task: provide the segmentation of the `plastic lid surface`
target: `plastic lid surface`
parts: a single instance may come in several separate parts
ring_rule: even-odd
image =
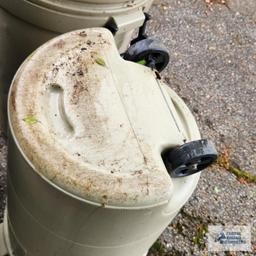
[[[94,28],[67,33],[48,42],[38,49],[25,61],[15,76],[9,95],[9,120],[12,133],[24,154],[36,171],[50,181],[65,190],[84,199],[97,203],[116,206],[133,207],[143,207],[163,203],[170,199],[172,192],[172,181],[166,170],[161,157],[161,150],[166,147],[181,144],[184,138],[172,113],[172,101],[167,98],[160,82],[151,70],[141,65],[123,60],[120,56],[116,48],[112,34],[108,30],[101,28]]]

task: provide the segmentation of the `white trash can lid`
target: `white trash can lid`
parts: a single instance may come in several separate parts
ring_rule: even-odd
[[[21,66],[14,79],[10,90],[8,107],[11,132],[17,144],[25,157],[34,170],[53,184],[64,190],[85,200],[106,205],[122,207],[146,207],[166,203],[172,196],[173,184],[162,160],[161,153],[164,148],[182,144],[189,126],[184,116],[180,117],[165,87],[152,70],[141,65],[123,60],[118,53],[112,34],[104,28],[94,28],[66,33],[46,43],[33,53]]]

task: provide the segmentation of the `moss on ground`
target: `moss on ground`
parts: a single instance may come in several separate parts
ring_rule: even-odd
[[[204,249],[206,247],[205,240],[206,235],[208,232],[208,224],[202,224],[197,227],[196,234],[193,238],[193,243],[197,245],[199,249]]]
[[[254,183],[256,183],[256,176],[252,174],[247,172],[234,167],[235,166],[230,165],[228,171],[229,171],[235,175],[239,178],[242,178],[249,182]]]
[[[164,256],[166,253],[167,252],[165,247],[163,243],[159,240],[158,240],[152,245],[154,246],[152,246],[150,251],[155,255],[160,256]]]
[[[246,182],[251,183],[255,183],[256,185],[256,176],[246,171],[245,171],[233,166],[230,159],[230,148],[226,147],[224,147],[224,148],[220,153],[218,158],[217,163],[219,166],[224,168],[228,171],[234,174],[239,180],[241,179]]]

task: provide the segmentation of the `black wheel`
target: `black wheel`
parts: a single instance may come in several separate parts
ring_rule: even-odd
[[[167,169],[169,173],[172,177],[182,177],[194,174],[206,168],[216,161],[217,157],[217,152],[213,143],[206,139],[189,142],[168,151],[163,154],[163,159],[165,163]]]
[[[130,46],[123,56],[124,59],[127,60],[143,64],[147,66],[155,69],[160,72],[168,65],[169,61],[169,54],[167,48],[159,41],[155,39],[149,38],[145,39],[137,42]]]

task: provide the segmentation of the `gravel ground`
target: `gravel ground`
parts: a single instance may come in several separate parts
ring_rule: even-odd
[[[203,137],[212,139],[220,151],[227,147],[230,152],[230,157],[233,165],[254,175],[256,174],[256,126],[255,121],[256,115],[256,0],[237,1],[230,0],[228,6],[218,4],[206,5],[207,0],[197,0],[185,1],[167,0],[165,1],[156,1],[151,12],[153,19],[150,25],[150,33],[159,37],[165,44],[169,48],[171,59],[168,69],[164,72],[165,79],[169,84],[184,100],[193,112],[196,118]],[[254,246],[254,251],[250,253],[220,253],[215,255],[256,255],[256,185],[246,183],[221,167],[217,165],[203,172],[198,186],[192,197],[155,245],[150,255],[208,255],[206,239],[203,234],[209,224],[252,225],[252,238]]]
[[[207,6],[206,2],[219,2],[215,0],[163,0],[155,2],[151,11],[153,19],[150,23],[149,33],[159,37],[170,50],[170,63],[168,68],[163,72],[163,76],[166,81],[184,100],[193,112],[197,120],[203,137],[212,139],[216,144],[219,150],[228,149],[232,165],[256,176],[256,126],[255,122],[256,116],[256,9],[255,0],[230,0],[228,5],[215,4]],[[198,186],[193,195],[175,219],[165,231],[159,240],[153,247],[149,255],[189,255],[197,256],[210,255],[256,255],[256,183],[248,183],[216,164],[216,165],[203,172]],[[209,224],[252,225],[252,234],[253,252],[226,253],[212,254],[208,253],[205,233]],[[6,179],[6,139],[1,133],[0,138],[0,220],[2,217]]]

